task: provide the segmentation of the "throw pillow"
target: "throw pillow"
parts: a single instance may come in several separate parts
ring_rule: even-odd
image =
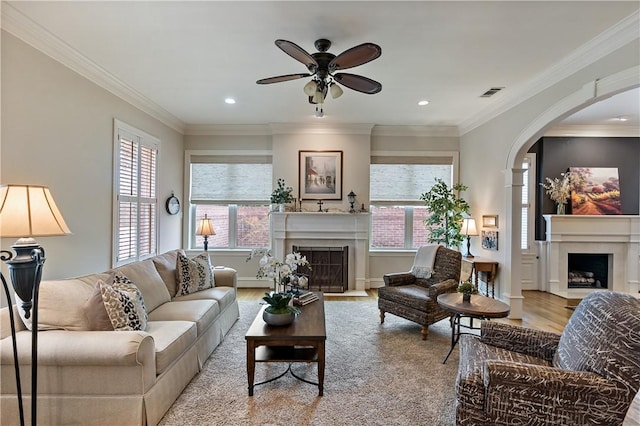
[[[112,324],[114,330],[118,331],[127,330],[145,330],[148,317],[142,294],[138,288],[124,275],[116,273],[114,276],[114,283],[110,285],[102,281],[99,282],[103,302]]]
[[[87,320],[87,326],[90,331],[113,331],[114,329],[104,303],[102,296],[102,292],[100,284],[100,279],[96,283],[93,293],[89,297],[83,306]],[[114,282],[112,274],[106,282],[106,283],[110,285]]]
[[[202,253],[194,258],[190,259],[181,253],[178,253],[177,260],[177,289],[176,296],[180,296],[189,294],[209,288],[213,288],[215,284],[214,281],[214,276],[209,256],[207,253]]]

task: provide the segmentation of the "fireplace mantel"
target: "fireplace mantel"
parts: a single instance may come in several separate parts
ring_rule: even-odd
[[[568,288],[567,280],[568,274],[568,253],[581,253],[608,254],[612,256],[612,282],[608,285],[609,290],[638,294],[640,290],[640,276],[639,272],[640,256],[640,216],[630,215],[612,215],[602,216],[580,215],[543,215],[546,222],[546,238],[543,259],[547,291],[569,299],[580,299],[590,292],[599,290],[598,289]]]
[[[370,217],[369,213],[341,213],[319,212],[287,212],[283,213],[273,212],[271,216],[271,226],[273,237],[272,245],[275,256],[282,258],[291,251],[293,245],[304,246],[325,247],[349,245],[349,257],[348,290],[365,290],[368,273],[369,225]]]

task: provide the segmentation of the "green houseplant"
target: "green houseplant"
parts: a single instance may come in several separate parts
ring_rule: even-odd
[[[451,248],[457,248],[464,241],[464,236],[460,234],[462,224],[464,216],[469,214],[469,206],[467,202],[457,194],[467,189],[467,185],[457,184],[450,189],[442,179],[436,179],[436,183],[427,193],[423,193],[420,198],[425,204],[429,211],[428,216],[424,221],[426,228],[429,233],[429,243],[443,244]]]
[[[287,293],[272,292],[266,293],[262,300],[268,305],[263,312],[263,320],[268,324],[274,326],[282,326],[290,324],[294,320],[296,315],[300,313],[300,309],[290,303],[293,297],[293,293]]]
[[[463,294],[463,301],[468,302],[469,302],[472,294],[477,294],[478,290],[476,286],[470,281],[464,281],[459,284],[459,285],[457,289],[458,292]]]
[[[273,204],[277,204],[281,206],[285,204],[293,202],[294,198],[292,194],[294,188],[285,186],[285,182],[283,178],[278,178],[277,183],[277,187],[272,193],[269,201]]]

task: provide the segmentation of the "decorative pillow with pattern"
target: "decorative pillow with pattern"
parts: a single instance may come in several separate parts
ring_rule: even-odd
[[[178,253],[177,260],[177,283],[176,296],[180,296],[189,294],[209,288],[213,288],[215,284],[213,272],[209,256],[207,253],[202,253],[195,257],[190,259],[181,253]]]
[[[148,316],[142,294],[138,288],[128,278],[121,274],[115,273],[112,286],[102,281],[98,282],[105,307],[114,330],[118,331],[133,330],[143,330],[146,328]]]

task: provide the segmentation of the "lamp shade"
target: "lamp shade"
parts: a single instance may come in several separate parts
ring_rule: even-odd
[[[475,219],[471,218],[465,218],[464,217],[463,222],[461,229],[461,233],[462,235],[473,236],[477,236],[478,232],[476,226]]]
[[[196,235],[203,236],[208,236],[215,235],[214,227],[213,226],[212,219],[209,218],[208,219],[206,213],[204,218],[199,220],[198,223],[196,230]]]
[[[0,185],[0,237],[18,237],[59,236],[71,233],[54,201],[49,189],[43,186],[31,185],[10,185]]]

